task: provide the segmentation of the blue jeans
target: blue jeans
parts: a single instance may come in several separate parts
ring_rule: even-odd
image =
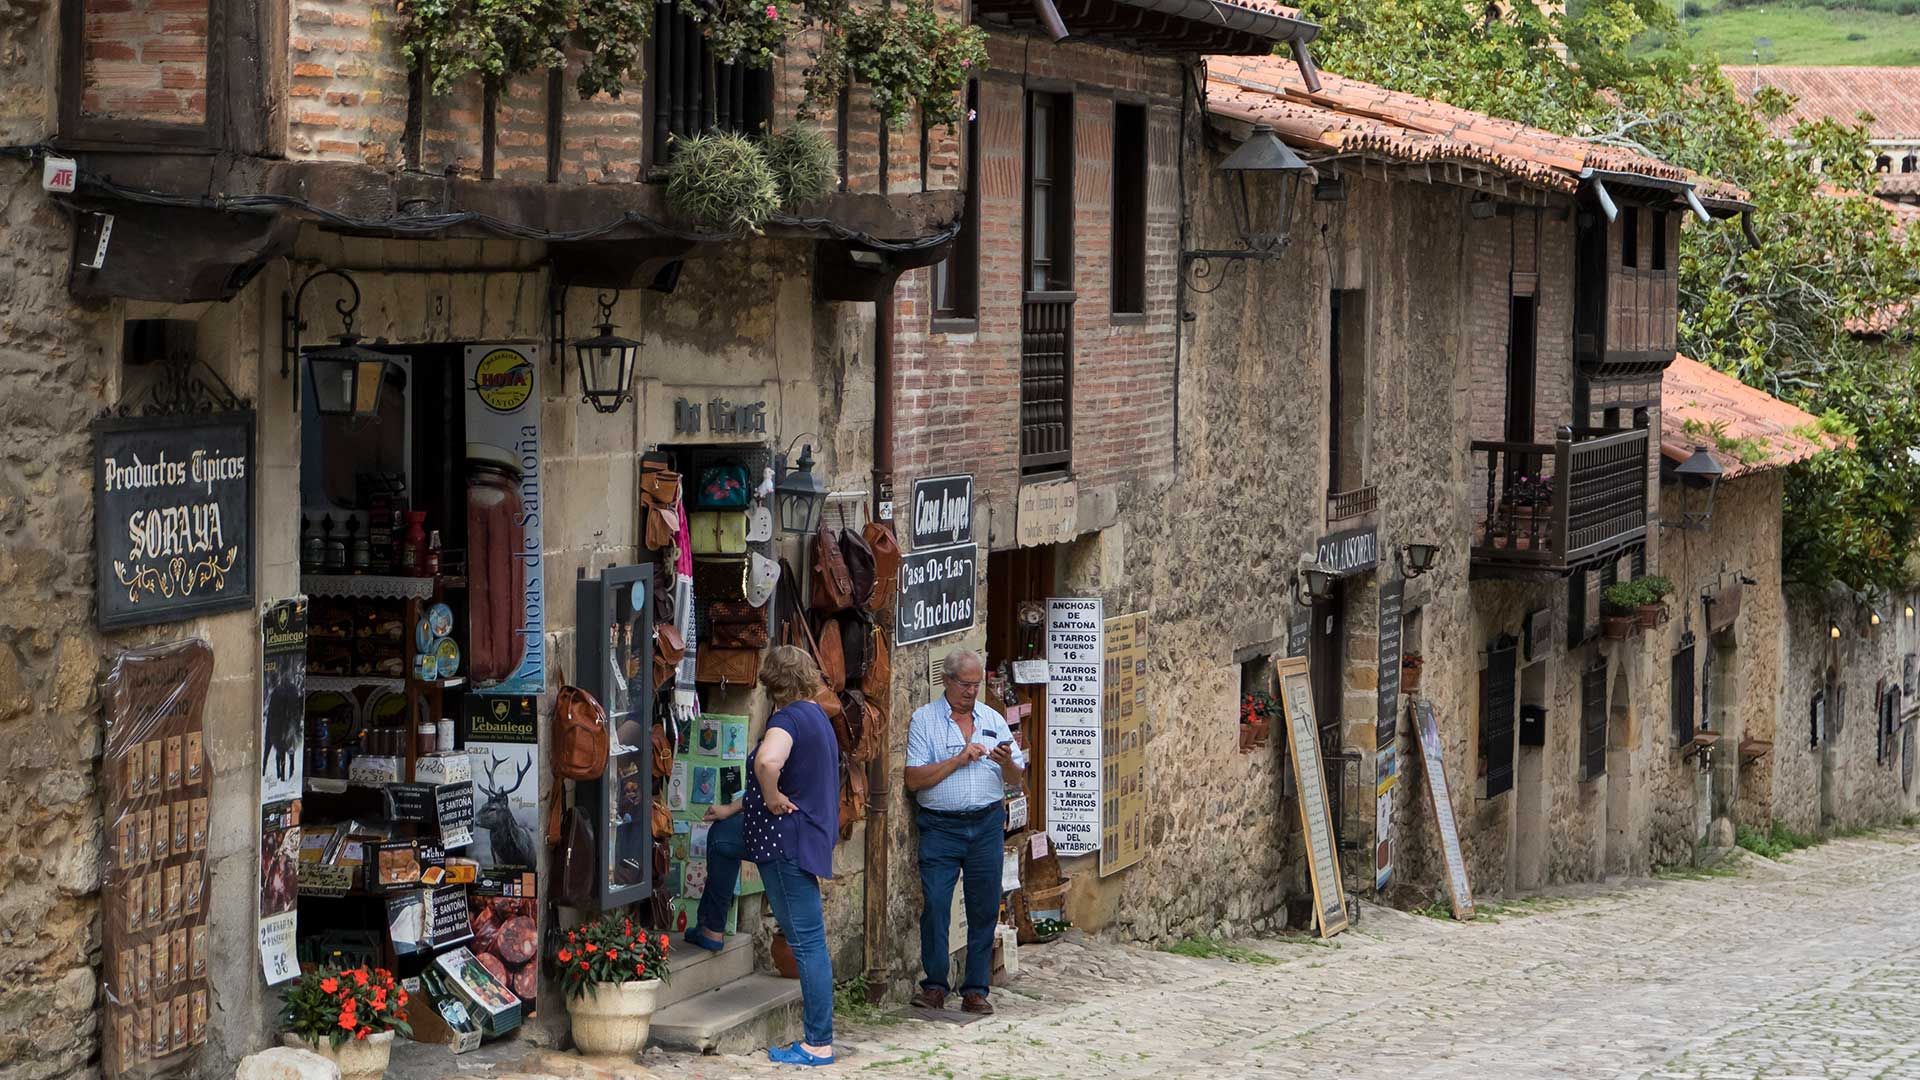
[[[709,832],[707,863],[707,881],[697,909],[697,926],[717,934],[725,934],[728,911],[734,901],[741,862],[746,858],[744,830],[744,812],[712,824]]]
[[[949,992],[949,928],[956,878],[963,881],[967,929],[966,971],[961,993],[990,993],[992,950],[1000,902],[1005,821],[1004,806],[997,803],[975,814],[948,814],[922,809],[916,815],[919,832],[919,868],[923,889],[923,907],[920,924],[922,958],[925,977],[923,987]]]
[[[834,984],[830,958],[826,946],[822,900],[818,879],[785,857],[760,866],[768,900],[796,961],[802,993],[804,1040],[811,1046],[830,1046],[833,1041]]]

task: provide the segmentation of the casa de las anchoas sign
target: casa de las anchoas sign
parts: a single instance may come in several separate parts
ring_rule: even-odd
[[[899,575],[899,593],[895,607],[895,646],[925,641],[969,630],[974,626],[977,547],[972,542],[903,554]]]
[[[220,611],[252,607],[254,595],[254,413],[246,411],[203,415],[100,419],[94,423],[94,491],[98,626],[107,629],[176,621]]]

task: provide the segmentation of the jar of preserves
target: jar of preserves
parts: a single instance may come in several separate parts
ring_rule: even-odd
[[[469,622],[468,673],[476,685],[494,685],[515,673],[525,655],[524,628],[525,535],[522,523],[521,472],[517,459],[507,449],[471,442],[466,446]]]

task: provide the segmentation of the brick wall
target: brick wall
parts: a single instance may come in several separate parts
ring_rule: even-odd
[[[205,119],[208,28],[207,0],[90,0],[86,8],[82,111],[87,117],[196,125]]]
[[[989,40],[993,62],[978,87],[980,286],[978,320],[963,332],[933,332],[929,269],[903,276],[896,294],[896,369],[899,387],[897,465],[902,480],[956,470],[975,473],[976,495],[1009,514],[1018,488],[1019,359],[1023,261],[1025,92],[1033,79],[1049,90],[1073,86],[1073,285],[1076,292],[1073,359],[1073,471],[1082,488],[1126,484],[1171,461],[1178,220],[1179,67],[1174,64],[1082,45],[1055,46],[1042,40],[996,35]],[[1113,94],[1150,106],[1146,318],[1116,320],[1110,312]],[[960,169],[961,142],[939,129],[930,134],[930,157],[944,168]],[[918,185],[918,132],[913,131],[910,172],[895,153],[894,183]]]

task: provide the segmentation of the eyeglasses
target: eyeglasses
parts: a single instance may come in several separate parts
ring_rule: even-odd
[[[949,676],[946,680],[951,684],[962,688],[973,689],[977,689],[981,684],[982,680],[978,679],[972,680],[964,680]]]

